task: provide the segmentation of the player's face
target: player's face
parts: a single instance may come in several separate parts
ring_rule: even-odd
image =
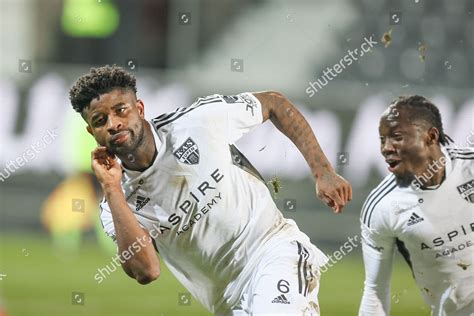
[[[383,114],[380,121],[379,129],[381,152],[385,159],[388,165],[388,170],[394,174],[403,183],[409,183],[413,180],[415,175],[420,175],[425,171],[429,164],[430,160],[429,136],[426,126],[413,120],[408,110],[390,106]]]
[[[136,99],[135,95],[132,91],[124,89],[115,89],[107,93],[101,94],[100,97],[92,100],[89,107],[84,110],[84,116],[88,124],[87,129],[101,146],[104,146],[112,153],[120,155],[132,153],[139,145],[143,141],[144,133],[143,119],[144,117],[144,106],[142,101]]]

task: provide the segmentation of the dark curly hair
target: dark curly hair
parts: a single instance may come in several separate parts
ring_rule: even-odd
[[[107,93],[116,88],[129,89],[133,91],[136,95],[136,78],[121,67],[114,65],[110,66],[106,65],[104,66],[90,69],[90,72],[80,77],[71,88],[69,92],[69,98],[74,110],[82,114],[84,108],[88,107],[93,99],[99,97],[102,93]]]
[[[448,135],[444,133],[441,115],[438,108],[434,104],[424,97],[419,95],[414,95],[410,96],[401,96],[394,100],[391,104],[400,107],[408,108],[408,110],[412,111],[413,117],[416,120],[424,120],[427,124],[437,128],[439,132],[439,144],[446,145],[453,141]]]

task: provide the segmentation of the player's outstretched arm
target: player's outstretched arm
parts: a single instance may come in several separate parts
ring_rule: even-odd
[[[97,178],[101,185],[112,214],[118,248],[118,253],[120,261],[125,272],[131,277],[135,279],[141,284],[147,284],[158,278],[160,273],[160,267],[159,260],[155,252],[150,235],[147,230],[141,228],[127,203],[120,184],[122,173],[121,167],[114,157],[107,152],[105,147],[98,147],[92,153],[92,168]]]
[[[294,105],[283,95],[278,92],[268,91],[264,92],[253,93],[262,105],[263,121],[270,119],[275,126],[295,144],[304,157],[308,164],[315,179],[317,197],[323,201],[337,213],[341,213],[343,208],[352,198],[352,189],[349,183],[335,172],[321,148],[316,137],[307,121]]]
[[[359,316],[386,316],[390,315],[390,287],[392,271],[392,265],[395,239],[373,228],[369,228],[362,222],[361,229],[363,242],[362,243],[363,256],[365,269],[365,275],[364,290],[359,311]]]

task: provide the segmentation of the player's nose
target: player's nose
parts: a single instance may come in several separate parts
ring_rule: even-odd
[[[381,147],[381,151],[384,156],[395,151],[395,148],[390,140],[386,140]]]
[[[120,119],[112,115],[109,115],[107,121],[107,129],[109,133],[114,134],[121,130],[123,126],[123,124]]]

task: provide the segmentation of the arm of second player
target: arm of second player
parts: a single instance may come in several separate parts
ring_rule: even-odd
[[[316,195],[337,213],[341,212],[343,207],[352,199],[352,189],[350,184],[343,178],[336,173],[323,152],[311,127],[304,117],[298,110],[285,96],[278,92],[271,91],[253,93],[260,102],[262,106],[263,122],[270,119],[275,126],[296,145],[308,164],[315,179],[316,185]]]

